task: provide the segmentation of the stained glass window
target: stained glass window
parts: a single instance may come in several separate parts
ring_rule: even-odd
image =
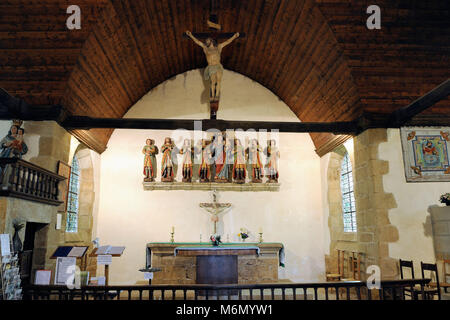
[[[356,209],[354,193],[353,178],[352,167],[348,152],[346,154],[342,161],[341,166],[341,177],[340,181],[341,186],[342,198],[343,214],[344,232],[357,232],[356,217]]]
[[[68,195],[67,214],[66,232],[77,232],[78,224],[78,217],[79,195],[79,190],[80,184],[79,177],[80,179],[78,159],[75,155],[73,158],[70,176],[69,185]]]

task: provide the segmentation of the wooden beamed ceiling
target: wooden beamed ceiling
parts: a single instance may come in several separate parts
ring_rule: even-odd
[[[377,1],[382,10],[382,30],[370,30],[366,28],[366,6],[365,1],[330,0],[219,0],[219,19],[224,31],[243,31],[248,36],[223,50],[222,60],[224,67],[249,77],[271,90],[283,100],[302,121],[314,122],[349,121],[355,119],[365,111],[390,113],[409,104],[450,77],[450,2],[437,0],[424,1],[416,0]],[[209,13],[209,0],[3,0],[0,4],[0,85],[12,95],[22,98],[29,104],[61,104],[74,115],[119,118],[145,94],[154,87],[177,74],[207,65],[202,50],[181,36],[185,30],[207,31],[205,23]],[[92,129],[88,131],[79,130],[73,133],[87,141],[94,141],[100,150],[104,149],[112,132],[110,129]],[[82,11],[82,30],[70,31],[65,28],[66,9],[69,4],[78,4]],[[335,137],[329,133],[311,133],[317,149],[326,144]],[[450,113],[450,99],[446,98],[427,111],[431,113]]]

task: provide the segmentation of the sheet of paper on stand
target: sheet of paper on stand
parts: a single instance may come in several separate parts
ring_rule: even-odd
[[[102,286],[100,285],[105,285],[105,277],[103,276],[99,276],[101,277],[91,277],[90,283],[93,285],[97,285]]]
[[[153,279],[153,272],[145,272],[144,274],[144,278],[145,280],[149,280]]]
[[[112,256],[110,255],[98,255],[97,258],[97,264],[100,265],[110,265],[112,262]]]
[[[70,252],[69,251],[68,257],[82,257],[86,251],[88,247],[73,247]]]
[[[113,246],[107,245],[105,246],[100,246],[97,250],[97,255],[102,255],[109,254],[112,247]]]
[[[125,249],[125,247],[123,246],[114,246],[109,250],[108,254],[114,255],[119,254],[117,255],[122,255],[122,254]]]
[[[57,258],[56,269],[55,284],[67,284],[67,280],[71,277],[74,279],[75,270],[76,264],[76,258],[74,257],[59,257]]]
[[[10,239],[9,234],[0,234],[0,239],[1,245],[0,250],[1,248],[1,255],[3,256],[10,255]]]
[[[50,285],[51,277],[51,270],[37,270],[36,273],[35,280],[35,284],[38,285]]]

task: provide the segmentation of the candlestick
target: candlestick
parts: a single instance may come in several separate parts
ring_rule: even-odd
[[[202,243],[202,234],[200,234],[200,243]]]
[[[263,241],[262,234],[264,233],[260,232],[259,233],[259,243],[262,243]]]
[[[171,240],[170,238],[171,243],[174,243],[174,229],[172,226],[172,232],[170,233],[171,235]]]

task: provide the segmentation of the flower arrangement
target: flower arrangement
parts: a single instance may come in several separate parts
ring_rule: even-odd
[[[241,227],[240,232],[238,235],[242,240],[243,241],[249,237],[250,233],[250,231],[244,228],[242,228]]]
[[[440,202],[445,204],[446,206],[450,206],[450,193],[446,193],[442,195],[441,194],[440,201]]]
[[[210,238],[211,241],[213,246],[220,246],[218,245],[222,242],[221,240],[221,236],[219,235],[211,235]]]

